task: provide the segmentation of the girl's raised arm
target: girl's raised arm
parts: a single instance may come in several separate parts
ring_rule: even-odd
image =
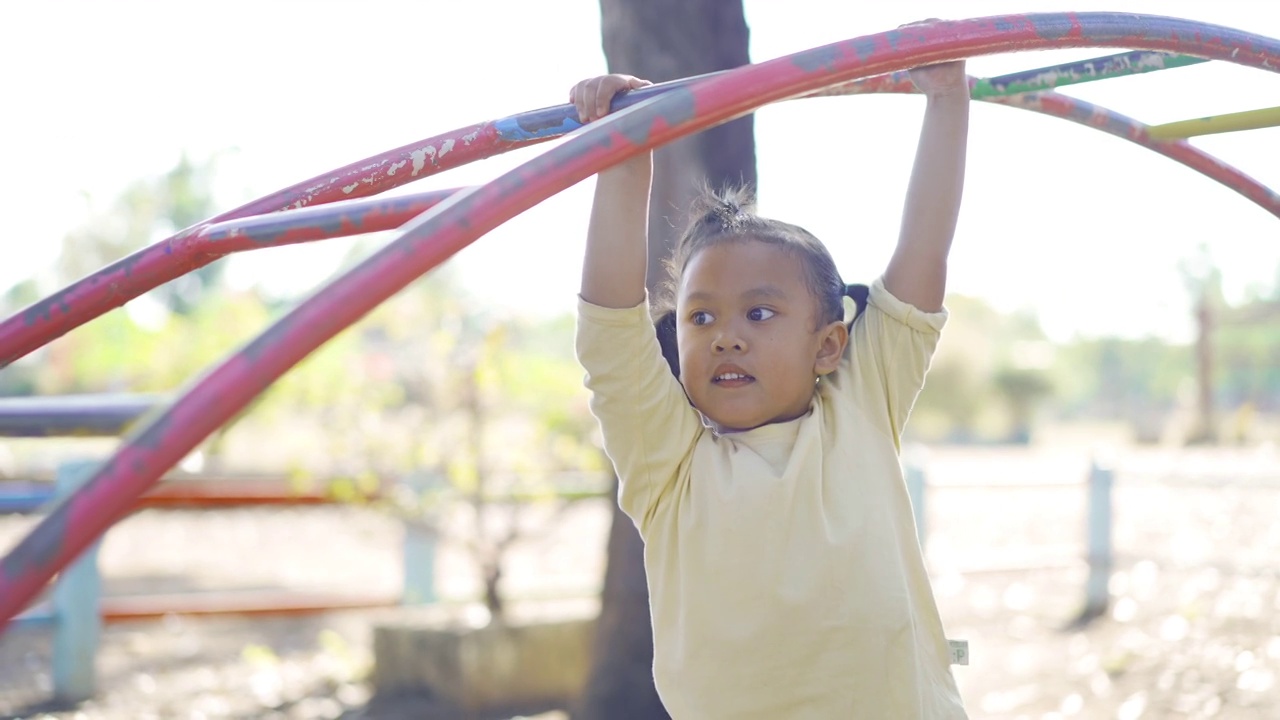
[[[647,264],[647,227],[652,165],[651,153],[644,154],[599,173],[590,218],[580,293],[585,302],[608,308],[628,308],[637,306],[645,300],[645,275]],[[576,105],[581,121],[588,122],[607,115],[612,98],[619,92],[649,85],[648,81],[625,75],[613,74],[582,81],[573,87],[570,100]]]
[[[965,173],[970,96],[964,62],[960,61],[916,68],[911,71],[912,80],[926,97],[927,104],[917,151],[905,201],[899,240],[884,276],[885,287],[894,296],[924,312],[935,312],[942,309],[946,282],[947,260],[958,219]]]

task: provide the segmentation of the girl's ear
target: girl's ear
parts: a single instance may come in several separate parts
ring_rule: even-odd
[[[838,368],[848,343],[849,335],[849,327],[840,321],[833,321],[824,327],[821,331],[820,343],[815,361],[815,372],[818,376],[829,374]]]
[[[680,376],[675,310],[669,310],[660,315],[655,324],[655,330],[663,357],[667,362],[672,373],[678,380]]]

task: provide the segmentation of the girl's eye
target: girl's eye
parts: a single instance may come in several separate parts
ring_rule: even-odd
[[[748,319],[755,321],[761,321],[766,320],[772,317],[776,314],[773,310],[762,307],[752,308],[748,313]]]
[[[703,311],[696,311],[691,316],[691,320],[694,325],[704,325],[708,324],[714,320],[714,318],[710,313]]]

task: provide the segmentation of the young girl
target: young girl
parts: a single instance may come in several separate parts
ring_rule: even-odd
[[[928,102],[897,247],[883,276],[871,285],[864,310],[846,325],[846,287],[823,243],[800,227],[756,216],[737,196],[710,199],[683,235],[670,265],[671,314],[652,324],[644,284],[651,159],[646,155],[600,173],[595,192],[581,286],[577,348],[609,455],[621,480],[619,502],[643,535],[654,633],[654,674],[659,695],[675,720],[965,718],[949,664],[949,651],[919,547],[898,456],[901,435],[946,318],[943,302],[946,262],[958,214],[964,171],[969,95],[963,63],[947,63],[911,71]],[[604,116],[615,93],[649,84],[630,76],[610,75],[579,82],[570,93],[583,122]],[[656,337],[675,327],[670,367]]]

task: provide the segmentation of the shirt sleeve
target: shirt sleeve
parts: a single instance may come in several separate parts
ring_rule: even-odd
[[[576,341],[577,356],[586,371],[585,384],[590,393],[590,409],[601,427],[605,449],[620,479],[619,506],[643,529],[645,521],[664,494],[670,491],[681,466],[688,459],[697,438],[704,426],[663,357],[645,304],[623,310],[600,307],[579,299]]]
[[[853,324],[844,363],[832,380],[841,392],[849,392],[864,410],[884,419],[896,445],[900,447],[902,433],[915,401],[920,391],[947,317],[947,310],[931,313],[924,312],[892,295],[879,278],[871,285],[866,310]]]

